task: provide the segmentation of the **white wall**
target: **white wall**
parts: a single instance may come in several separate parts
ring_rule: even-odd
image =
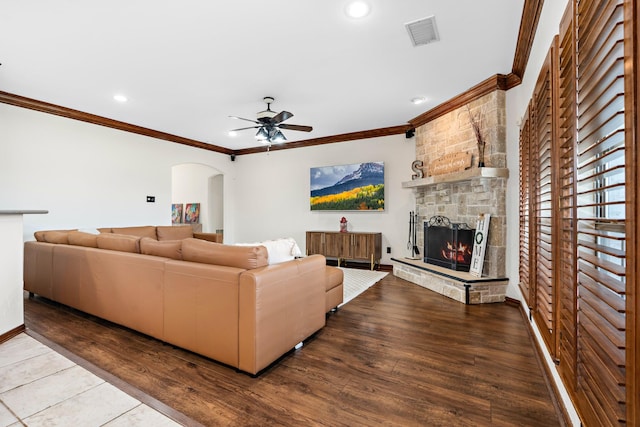
[[[392,136],[302,148],[239,156],[235,162],[238,167],[234,187],[242,191],[241,197],[235,196],[237,205],[234,212],[238,226],[235,240],[228,240],[225,234],[225,242],[250,242],[283,237],[293,237],[304,252],[306,241],[305,232],[309,230],[328,230],[339,231],[339,220],[343,215],[348,219],[350,231],[373,231],[382,233],[382,263],[389,264],[391,257],[402,257],[410,254],[406,249],[408,234],[408,212],[415,209],[415,198],[412,190],[401,188],[401,182],[411,180],[411,164],[415,157],[415,139],[406,139],[403,134]],[[381,161],[385,164],[385,212],[322,212],[310,210],[310,167]],[[392,254],[385,253],[388,246],[392,248]]]
[[[153,225],[170,225],[172,166],[184,163],[198,163],[211,166],[230,177],[234,174],[233,164],[228,156],[191,147],[3,104],[0,104],[0,209],[38,209],[49,210],[49,215],[29,215],[24,218],[24,238],[31,241],[34,230],[110,226]],[[225,205],[225,222],[233,229],[233,200]],[[156,203],[146,203],[146,195],[156,196]],[[224,184],[233,182],[230,178]]]
[[[508,181],[507,196],[507,230],[507,248],[518,248],[519,244],[518,204],[519,184],[518,180],[519,164],[519,125],[532,96],[538,75],[555,35],[559,34],[559,24],[568,1],[545,1],[534,42],[522,84],[508,91],[506,100],[507,118],[507,135],[508,147],[507,162],[511,177]],[[539,345],[545,352],[545,361],[561,394],[562,399],[574,426],[580,426],[579,418],[564,386],[561,381],[555,365],[550,356],[546,351],[546,347],[535,322],[530,322]],[[518,250],[507,250],[507,275],[510,279],[510,284],[507,291],[508,296],[518,299],[525,304],[518,285],[519,271]]]

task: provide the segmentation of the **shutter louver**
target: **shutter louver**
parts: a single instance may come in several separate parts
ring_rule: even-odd
[[[625,146],[624,37],[624,10],[622,1],[598,1],[580,0],[577,4],[576,18],[577,46],[577,149],[576,180],[578,316],[577,353],[577,389],[580,400],[584,399],[589,403],[581,405],[586,425],[617,425],[626,421],[626,403],[625,380],[626,349],[625,344],[626,322],[625,316],[626,294]]]
[[[534,303],[531,297],[532,288],[530,286],[530,257],[529,255],[530,247],[530,155],[529,151],[530,145],[530,119],[529,108],[527,108],[521,124],[519,146],[519,184],[520,186],[519,197],[519,285],[523,296],[529,307]]]
[[[532,153],[534,193],[533,213],[535,220],[534,230],[535,240],[534,244],[535,252],[535,288],[536,296],[534,313],[542,335],[552,356],[556,356],[556,346],[555,341],[556,331],[554,306],[556,302],[555,294],[553,256],[554,246],[555,194],[554,148],[555,142],[554,118],[552,102],[553,96],[553,70],[555,63],[553,59],[556,49],[552,45],[541,71],[533,94],[534,109],[533,113],[534,121]]]
[[[559,150],[558,176],[559,184],[559,210],[558,237],[559,254],[557,258],[558,267],[559,307],[558,343],[559,349],[559,371],[566,384],[570,385],[570,390],[575,390],[576,379],[576,262],[575,205],[574,201],[575,189],[574,170],[575,164],[576,116],[575,55],[574,51],[575,47],[572,8],[570,3],[561,22],[560,28],[558,60],[558,130],[557,134]]]

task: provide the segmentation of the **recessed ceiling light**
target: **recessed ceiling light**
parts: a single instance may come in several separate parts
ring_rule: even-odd
[[[117,101],[118,102],[124,103],[128,101],[127,97],[121,94],[117,94],[113,96],[113,99]]]
[[[232,137],[236,137],[237,136],[237,132],[235,131],[229,131],[228,134],[228,136]]]
[[[361,1],[356,1],[349,3],[346,7],[345,11],[347,15],[352,18],[362,18],[368,15],[370,11],[370,7],[367,2]]]
[[[414,105],[418,105],[423,103],[426,102],[426,98],[424,97],[414,97],[416,98],[412,98],[411,101]]]

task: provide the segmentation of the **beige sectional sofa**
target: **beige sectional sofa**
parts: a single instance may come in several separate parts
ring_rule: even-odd
[[[98,234],[74,230],[40,231],[35,233],[36,241],[24,242],[24,287],[27,291],[127,327],[226,364],[251,374],[258,373],[325,325],[325,313],[342,302],[342,270],[326,266],[325,257],[316,255],[270,265],[265,246],[232,246],[205,240],[216,240],[215,236],[193,232],[191,227],[146,227],[102,228]]]

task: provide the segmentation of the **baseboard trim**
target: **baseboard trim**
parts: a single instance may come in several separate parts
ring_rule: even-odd
[[[559,417],[559,421],[563,427],[571,426],[572,424],[571,419],[561,397],[559,390],[553,378],[553,376],[548,365],[545,361],[545,357],[542,348],[537,340],[527,313],[523,305],[516,299],[508,298],[512,301],[518,301],[521,314],[524,322],[531,342],[535,350],[536,361],[542,369],[543,377],[551,395],[551,399],[554,406]]]
[[[7,332],[0,335],[0,344],[1,344],[7,341],[25,331],[25,329],[26,329],[24,324],[21,325]]]
[[[518,308],[522,307],[520,300],[508,297],[507,295],[505,298],[505,304],[515,307],[519,307]]]

